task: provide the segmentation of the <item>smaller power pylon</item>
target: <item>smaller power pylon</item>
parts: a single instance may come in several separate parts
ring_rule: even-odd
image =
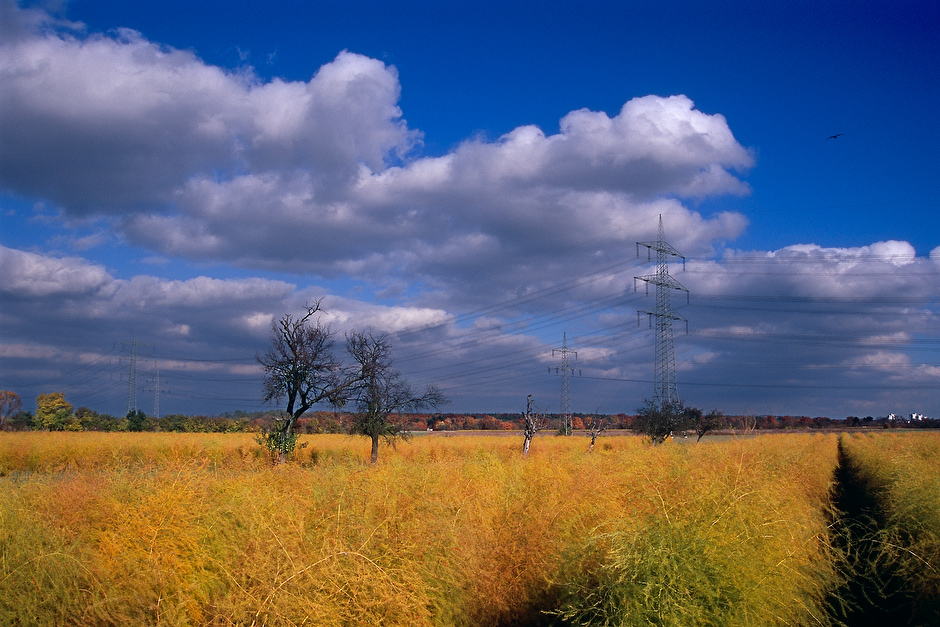
[[[668,260],[670,256],[681,258],[685,267],[685,257],[665,241],[663,222],[661,214],[659,220],[658,240],[653,242],[637,242],[637,256],[639,256],[639,246],[647,246],[650,259],[652,251],[657,251],[657,270],[655,274],[635,277],[634,286],[636,291],[637,280],[645,281],[648,293],[650,284],[656,285],[656,306],[654,311],[640,310],[638,316],[644,313],[649,316],[651,327],[655,317],[655,341],[654,402],[659,407],[668,404],[675,406],[679,404],[679,398],[676,379],[672,321],[688,321],[672,308],[670,300],[671,290],[685,291],[688,299],[689,291],[671,276],[668,269]]]
[[[137,410],[137,395],[138,391],[137,378],[138,346],[153,346],[151,345],[138,342],[136,331],[131,341],[123,344],[130,344],[131,352],[129,360],[127,399],[127,406],[126,411],[128,414]]]
[[[161,387],[160,373],[159,368],[155,367],[154,378],[153,382],[155,387],[144,390],[149,392],[152,391],[154,395],[154,406],[153,415],[156,419],[161,417],[160,410],[160,394],[168,391]]]
[[[581,375],[581,369],[569,367],[569,356],[573,355],[577,360],[577,352],[569,349],[567,342],[566,333],[563,333],[563,341],[561,349],[552,349],[552,358],[558,353],[561,358],[561,362],[559,366],[553,367],[549,367],[549,373],[554,368],[556,374],[560,374],[562,378],[561,407],[562,431],[564,435],[571,435],[572,431],[571,424],[570,395],[570,375],[575,372]]]
[[[160,415],[159,403],[160,395],[160,386],[159,369],[156,369],[155,374],[154,401],[154,417],[159,419]]]

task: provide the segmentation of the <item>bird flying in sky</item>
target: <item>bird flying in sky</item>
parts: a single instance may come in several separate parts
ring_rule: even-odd
[[[836,139],[844,134],[842,133],[838,133],[828,137],[827,139]]]

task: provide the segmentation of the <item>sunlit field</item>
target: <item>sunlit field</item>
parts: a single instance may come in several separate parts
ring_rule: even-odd
[[[639,625],[831,625],[827,603],[843,578],[839,555],[830,540],[830,492],[838,456],[836,435],[789,435],[650,446],[636,436],[602,436],[590,454],[584,437],[538,437],[524,459],[521,436],[420,436],[381,451],[378,465],[368,465],[368,441],[345,436],[306,436],[294,462],[275,467],[248,434],[77,434],[0,433],[0,625]]]

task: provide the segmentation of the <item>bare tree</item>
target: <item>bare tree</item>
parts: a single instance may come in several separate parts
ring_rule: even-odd
[[[307,305],[305,314],[296,318],[289,313],[271,323],[271,348],[262,355],[255,357],[265,371],[263,386],[264,402],[287,400],[286,416],[275,419],[276,427],[264,437],[264,443],[283,462],[294,449],[296,442],[295,424],[299,417],[316,404],[325,401],[337,406],[345,404],[351,381],[333,355],[333,332],[317,318],[315,323],[311,320],[321,309],[319,300],[312,305]]]
[[[753,432],[756,428],[757,424],[757,417],[752,415],[749,415],[742,417],[741,421],[742,421],[744,433],[749,434]]]
[[[347,334],[347,351],[354,361],[357,370],[352,395],[356,402],[358,411],[355,415],[351,433],[371,438],[371,463],[375,464],[378,459],[378,449],[380,437],[393,446],[397,438],[408,436],[399,426],[388,421],[390,414],[405,411],[411,411],[429,407],[435,408],[448,403],[448,399],[433,385],[429,385],[421,396],[416,395],[398,370],[393,369],[390,344],[386,335],[375,336],[370,332],[354,332]]]
[[[524,429],[524,433],[523,456],[527,456],[532,438],[539,431],[545,428],[547,422],[544,414],[537,410],[534,406],[532,399],[532,395],[527,395],[526,411],[523,413]]]
[[[600,434],[608,429],[608,426],[606,418],[602,418],[598,413],[594,413],[588,426],[591,436],[591,440],[588,452],[592,452],[597,438]]]
[[[20,396],[14,392],[5,390],[0,392],[0,430],[4,427],[8,420],[20,412],[22,408],[22,402]]]

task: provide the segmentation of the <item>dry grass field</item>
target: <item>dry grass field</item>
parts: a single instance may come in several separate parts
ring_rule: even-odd
[[[844,437],[843,447],[860,481],[871,498],[873,506],[869,514],[871,519],[861,521],[864,531],[861,541],[869,554],[864,575],[873,581],[876,588],[890,590],[894,596],[880,603],[889,610],[892,606],[903,605],[913,624],[936,624],[940,619],[940,467],[940,434],[902,433],[898,434],[862,434]]]
[[[344,436],[308,436],[293,463],[273,467],[249,434],[75,434],[0,433],[0,625],[452,625],[832,625],[826,602],[842,582],[841,556],[830,541],[830,493],[838,456],[837,435],[790,435],[650,446],[635,436],[603,436],[590,454],[586,438],[539,437],[527,458],[521,457],[521,436],[418,437],[382,451],[378,465],[367,464],[368,441]]]

